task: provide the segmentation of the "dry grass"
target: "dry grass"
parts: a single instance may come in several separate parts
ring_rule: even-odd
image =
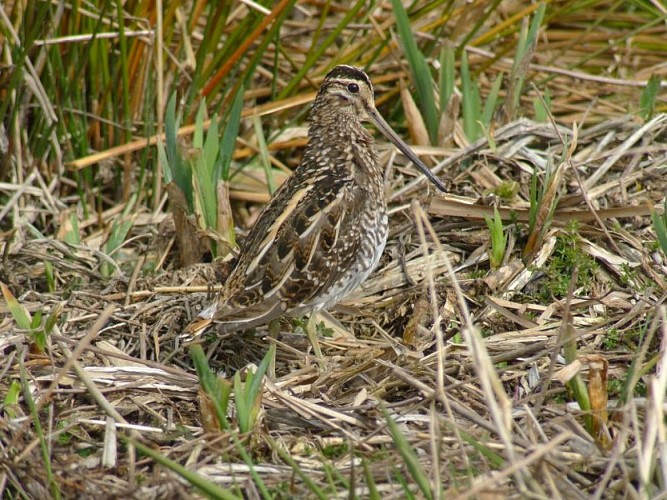
[[[667,386],[666,257],[656,245],[650,215],[667,193],[667,114],[640,120],[638,106],[643,83],[652,73],[664,74],[665,25],[606,10],[602,1],[585,11],[549,10],[538,50],[525,72],[534,85],[521,99],[527,117],[537,92],[549,92],[555,123],[538,123],[528,118],[496,122],[489,139],[468,143],[457,120],[442,145],[415,147],[452,181],[450,195],[428,193],[424,179],[386,153],[391,236],[380,266],[365,284],[323,319],[325,367],[319,367],[299,326],[286,319],[277,338],[265,330],[205,339],[203,346],[215,371],[226,377],[261,360],[271,343],[276,345],[275,373],[264,381],[259,425],[238,440],[253,460],[250,468],[230,433],[204,429],[207,410],[187,347],[181,345],[178,334],[224,279],[226,264],[203,264],[179,270],[174,222],[161,197],[155,205],[143,193],[135,206],[131,231],[114,256],[105,255],[103,242],[129,202],[126,191],[139,174],[127,169],[114,181],[115,167],[138,161],[147,141],[125,137],[99,152],[53,167],[36,164],[15,173],[30,154],[1,165],[0,229],[5,240],[0,279],[29,313],[55,319],[41,352],[33,334],[18,327],[6,300],[0,303],[0,492],[8,498],[83,497],[192,497],[200,494],[189,482],[134,448],[137,441],[241,496],[260,498],[257,474],[273,497],[425,497],[646,498],[663,494],[667,486],[666,437]],[[408,70],[396,44],[378,45],[391,22],[388,8],[378,8],[375,29],[350,25],[340,55],[327,50],[305,81],[315,86],[329,62],[365,63],[363,47],[372,46],[382,53],[370,68],[384,114],[400,113],[399,81],[408,82]],[[295,163],[305,135],[300,118],[283,126],[305,108],[314,88],[305,83],[293,95],[271,99],[270,73],[263,67],[247,90],[245,117],[261,114],[267,125],[284,131],[269,144],[277,181],[285,179],[279,165]],[[476,69],[483,96],[498,71],[510,72],[514,31],[504,22],[523,10],[508,2],[467,45],[471,67]],[[303,47],[319,20],[297,16],[285,22],[283,48],[295,61],[280,60],[274,74],[283,89],[311,53]],[[233,180],[230,196],[238,224],[247,228],[268,196],[264,177],[249,168]],[[532,172],[543,179],[551,165],[554,215],[538,220],[538,232],[529,229]],[[500,268],[488,268],[489,232],[483,217],[492,216],[494,203],[501,208],[509,245]],[[72,179],[89,164],[100,164],[93,193],[77,197]],[[235,155],[239,162],[257,153],[252,126],[246,126]],[[452,10],[451,39],[464,38],[460,26],[473,19],[477,8]],[[427,10],[416,22],[427,40],[437,34],[439,16]],[[328,34],[345,13],[335,5],[321,29]],[[63,242],[75,213],[81,242]],[[500,200],[495,195],[512,181],[519,183],[512,196]],[[300,8],[319,12],[321,6],[305,2]],[[657,100],[657,111],[665,110],[664,91]],[[608,35],[591,28],[597,17]],[[102,277],[105,265],[115,270],[111,278]],[[420,489],[420,473],[428,486]]]

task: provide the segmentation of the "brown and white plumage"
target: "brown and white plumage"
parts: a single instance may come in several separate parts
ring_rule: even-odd
[[[369,119],[440,188],[444,190],[443,186],[383,120],[375,108],[372,83],[364,72],[351,66],[337,66],[327,74],[314,102],[310,116],[309,140],[302,162],[276,192],[255,223],[242,248],[237,263],[216,300],[199,315],[186,329],[186,338],[200,334],[212,322],[218,323],[221,333],[258,326],[285,314],[297,316],[332,306],[362,283],[377,264],[385,245],[387,236],[387,215],[383,181],[383,173],[373,139],[361,122]]]

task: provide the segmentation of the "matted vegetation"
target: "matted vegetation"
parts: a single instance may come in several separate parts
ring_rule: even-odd
[[[499,496],[573,498],[654,497],[667,490],[666,436],[667,350],[666,319],[667,219],[663,209],[667,182],[666,11],[661,2],[413,2],[228,2],[156,3],[52,3],[30,0],[5,3],[0,13],[0,229],[2,237],[0,320],[0,493],[3,498],[138,497],[290,498],[294,497],[423,498]],[[391,214],[389,243],[378,268],[364,285],[320,321],[324,366],[312,356],[300,319],[284,319],[278,332],[264,328],[220,337],[211,332],[197,347],[182,345],[183,328],[223,282],[236,247],[274,189],[298,163],[306,137],[307,107],[328,68],[341,63],[364,67],[374,81],[379,110],[451,187],[450,194],[431,193],[423,177],[382,144]]]

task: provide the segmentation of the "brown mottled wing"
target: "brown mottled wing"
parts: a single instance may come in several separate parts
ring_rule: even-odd
[[[318,305],[317,299],[332,285],[348,263],[343,258],[356,255],[357,238],[352,237],[355,222],[350,217],[355,211],[350,209],[350,205],[362,203],[364,195],[356,183],[349,178],[319,171],[311,177],[306,177],[307,172],[297,171],[279,190],[262,213],[247,239],[235,268],[220,299],[215,319],[227,331],[259,325],[278,317],[285,312],[310,308]]]

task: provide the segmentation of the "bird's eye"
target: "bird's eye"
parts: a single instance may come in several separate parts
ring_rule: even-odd
[[[351,93],[357,93],[359,90],[359,86],[355,83],[349,83],[347,87],[348,91]]]

